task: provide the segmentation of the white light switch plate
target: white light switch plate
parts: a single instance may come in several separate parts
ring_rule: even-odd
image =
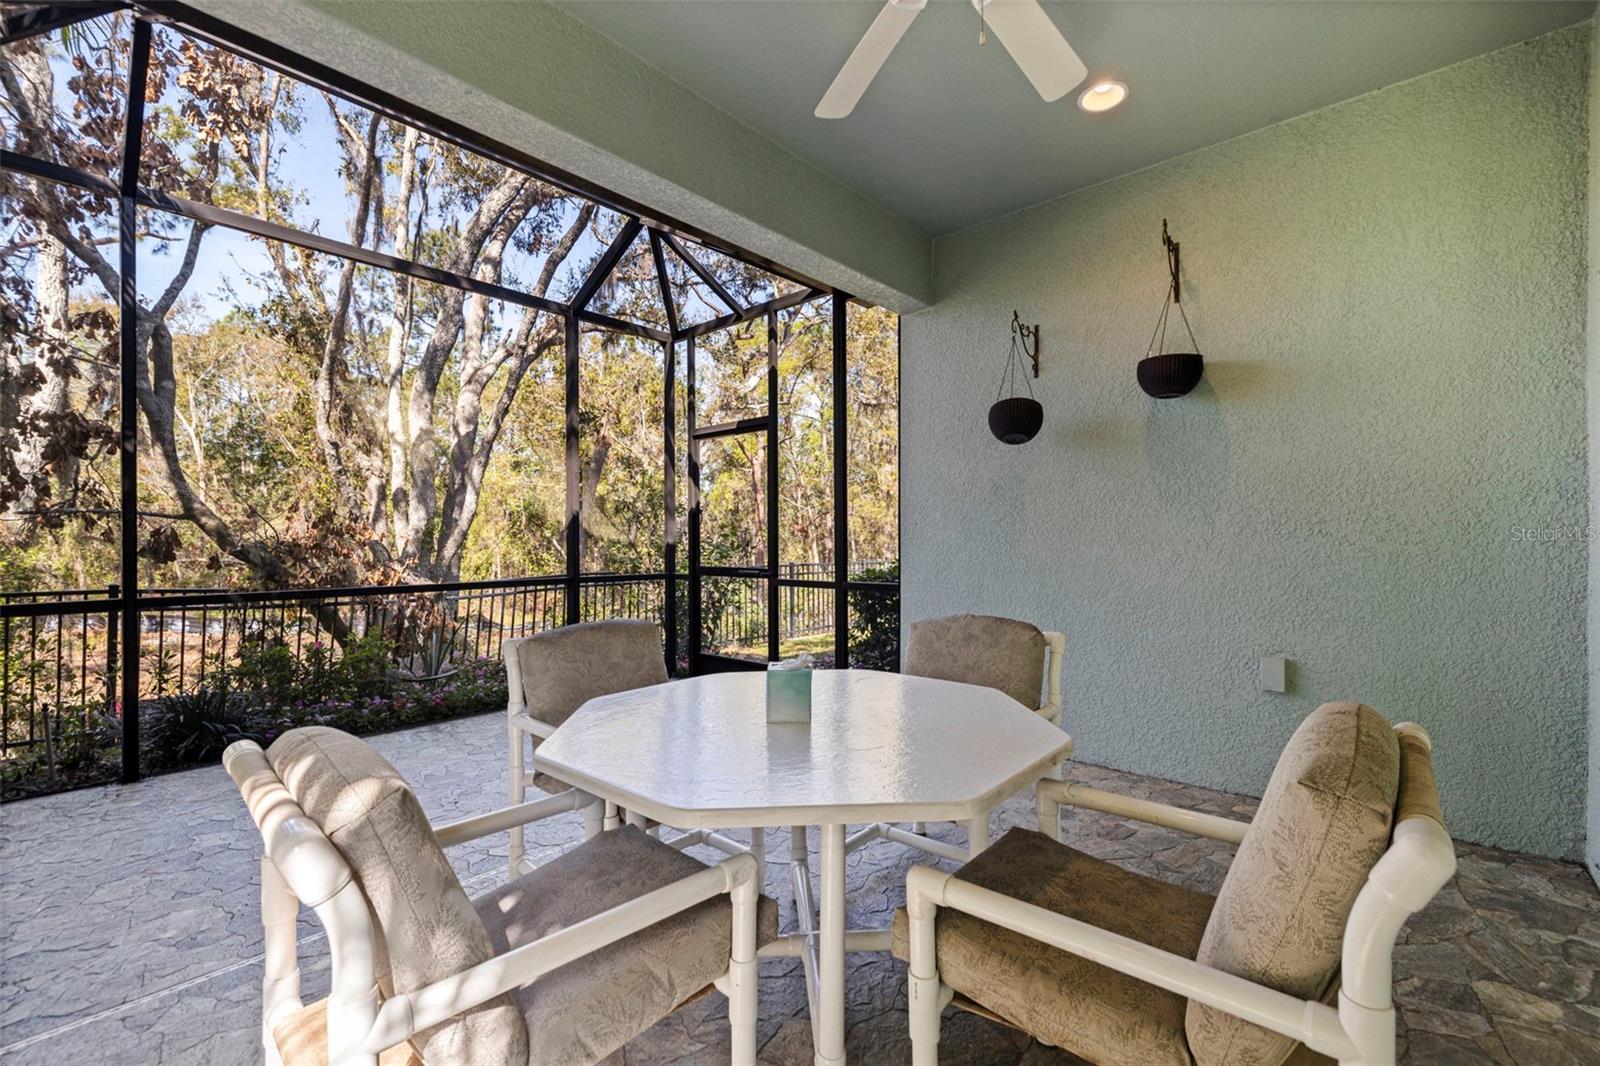
[[[1265,657],[1260,660],[1259,669],[1259,687],[1262,692],[1279,693],[1286,693],[1287,659],[1283,657]]]

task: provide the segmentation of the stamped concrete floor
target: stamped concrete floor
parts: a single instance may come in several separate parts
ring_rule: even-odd
[[[218,767],[0,807],[0,1066],[89,1064],[221,1066],[261,1062],[257,1036],[261,963],[257,903],[259,841],[227,776]],[[1580,866],[1462,845],[1459,877],[1407,929],[1395,956],[1403,1063],[1596,1064],[1600,1056],[1600,894]],[[446,821],[502,806],[505,733],[496,715],[384,735],[374,742],[412,782],[431,818]],[[1078,811],[1064,825],[1069,842],[1099,857],[1213,893],[1221,881],[1231,849],[1172,832]],[[851,956],[847,1023],[851,1060],[865,1064],[907,1062],[904,966],[884,955]],[[727,1044],[725,1000],[714,994],[687,1006],[616,1054],[610,1064],[725,1063]],[[812,1057],[798,960],[764,961],[759,1036],[763,1063],[804,1065]],[[943,1063],[1039,1065],[1078,1061],[980,1018],[951,1012],[943,1028]],[[911,853],[880,841],[849,857],[850,926],[882,926],[901,898]],[[1251,800],[1076,764],[1076,780],[1223,814],[1249,815]],[[504,836],[451,851],[468,893],[482,892],[503,876]],[[327,991],[327,949],[308,915],[302,921],[301,954],[308,1000]],[[539,824],[531,835],[538,851],[551,856],[581,837],[579,818],[571,815]],[[1034,825],[1030,796],[1020,796],[996,814],[995,835],[1014,825]],[[793,923],[785,866],[774,861],[766,870],[767,888]],[[769,855],[788,855],[785,833],[769,835]],[[958,841],[962,830],[944,825],[934,833]]]

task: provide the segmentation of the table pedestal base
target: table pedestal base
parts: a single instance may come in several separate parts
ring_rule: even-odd
[[[844,1066],[845,957],[848,953],[885,952],[890,948],[890,930],[846,930],[845,861],[849,852],[880,838],[918,848],[936,856],[959,862],[978,855],[989,843],[987,814],[968,823],[969,837],[967,848],[941,842],[888,823],[874,823],[847,837],[842,823],[819,826],[819,872],[820,902],[813,893],[806,826],[791,826],[790,882],[797,913],[798,931],[778,938],[760,950],[761,957],[799,957],[802,961],[812,1028],[815,1066]]]

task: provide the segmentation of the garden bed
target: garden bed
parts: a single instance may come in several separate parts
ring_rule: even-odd
[[[485,658],[460,665],[447,675],[426,681],[408,681],[349,654],[320,663],[269,663],[256,676],[247,671],[229,678],[230,685],[141,702],[141,768],[147,776],[214,764],[228,745],[244,738],[268,745],[285,731],[302,726],[324,725],[362,736],[505,709],[507,698],[504,664],[499,658]],[[116,782],[120,772],[121,720],[107,714],[102,720],[78,725],[50,754],[41,747],[0,763],[0,803]]]

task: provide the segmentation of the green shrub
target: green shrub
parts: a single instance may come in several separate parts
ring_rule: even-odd
[[[240,650],[238,664],[230,672],[232,685],[243,692],[272,692],[290,694],[298,687],[301,670],[300,664],[289,646],[280,640],[254,640],[245,643]]]
[[[299,655],[282,639],[252,640],[241,649],[237,666],[230,671],[231,687],[258,702],[281,707],[336,701],[348,701],[385,695],[394,690],[392,645],[380,636],[353,637],[342,650],[317,640]]]
[[[899,671],[900,598],[897,586],[893,591],[850,589],[848,595],[850,610],[850,666],[876,670]],[[866,582],[899,582],[899,564],[895,563],[883,568],[862,571],[854,580]]]
[[[223,687],[167,697],[145,706],[150,718],[143,724],[145,766],[152,771],[215,762],[229,745],[241,739],[262,740],[258,721],[245,704]]]
[[[86,716],[79,712],[63,713],[54,727],[50,745],[41,741],[0,762],[0,799],[8,800],[116,780],[120,766],[121,721],[113,714],[93,710]]]

